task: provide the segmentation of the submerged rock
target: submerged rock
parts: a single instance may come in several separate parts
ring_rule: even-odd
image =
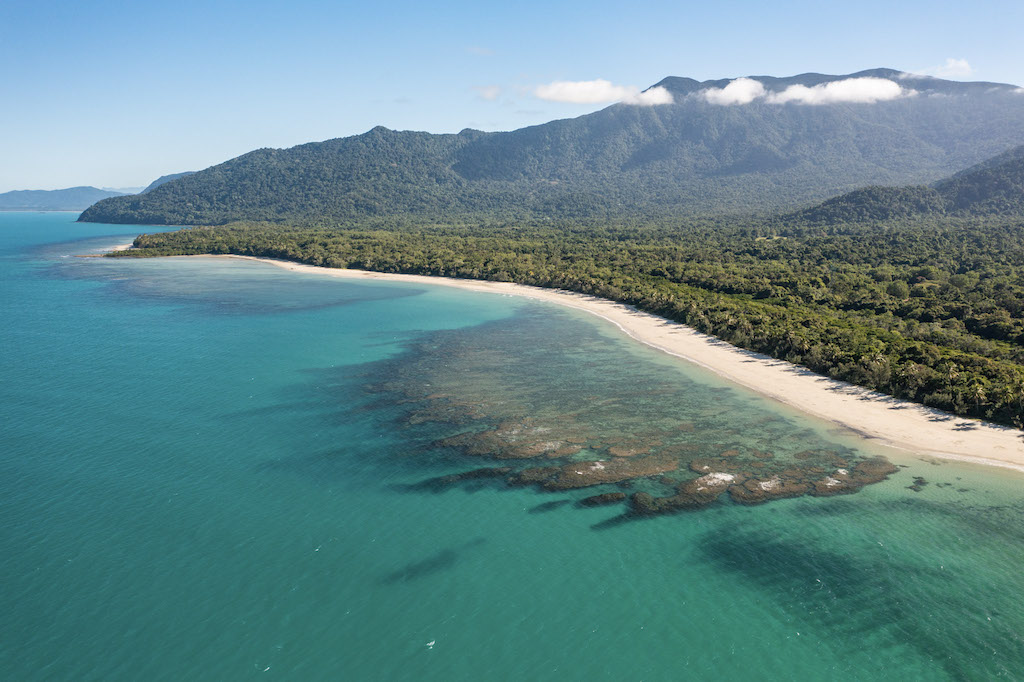
[[[656,498],[650,494],[645,492],[636,492],[630,499],[630,512],[635,515],[654,515],[664,513],[669,510],[665,502],[666,498]]]
[[[809,489],[808,484],[783,478],[778,475],[767,478],[752,478],[745,481],[743,485],[736,485],[729,487],[729,494],[734,501],[744,504],[758,504],[774,499],[779,499],[793,497],[798,497],[807,493]]]
[[[743,482],[748,476],[744,473],[719,472],[708,473],[695,479],[684,482],[678,486],[676,495],[667,499],[671,501],[666,504],[671,504],[677,507],[691,507],[704,506],[714,501],[731,486]]]
[[[442,447],[455,447],[461,449],[466,455],[490,457],[496,459],[527,459],[541,456],[556,457],[565,457],[577,453],[582,449],[580,445],[570,443],[553,435],[551,427],[536,425],[531,419],[505,421],[492,430],[466,432],[437,441],[436,445]]]
[[[620,502],[628,496],[622,492],[609,492],[588,497],[580,500],[580,504],[584,506],[599,506],[612,504]]]
[[[707,506],[716,500],[718,495],[711,496],[693,495],[682,493],[675,495],[663,497],[655,497],[647,493],[635,493],[631,499],[630,514],[645,516],[670,513],[676,511],[697,509]]]
[[[438,481],[449,484],[463,481],[493,478],[505,478],[512,471],[511,467],[491,467],[487,468],[479,468],[455,474],[447,475],[439,478]]]
[[[608,449],[608,452],[615,457],[632,457],[638,455],[643,455],[648,454],[649,449],[637,446],[620,446],[613,446]]]
[[[525,469],[512,476],[508,479],[510,484],[523,485],[529,485],[543,483],[562,470],[558,467],[534,467]]]
[[[718,494],[725,491],[728,486],[734,484],[737,480],[737,475],[732,473],[720,472],[713,472],[685,482],[679,486],[678,490],[689,494],[708,493]]]
[[[710,458],[701,458],[690,461],[689,468],[696,473],[704,474],[717,471],[736,472],[742,468],[743,463],[732,459]]]
[[[906,487],[915,492],[920,492],[928,483],[925,478],[918,476],[914,477],[912,485]]]
[[[633,458],[619,458],[607,460],[572,462],[561,467],[545,467],[525,470],[519,474],[519,482],[527,482],[522,477],[526,474],[530,482],[539,482],[547,490],[563,490],[587,487],[600,484],[625,482],[632,479],[657,475],[676,470],[679,463],[673,458],[649,456]]]
[[[897,467],[883,457],[873,457],[861,461],[852,469],[851,474],[852,478],[860,484],[865,485],[882,481],[898,471]]]
[[[814,481],[810,494],[816,496],[827,496],[857,492],[862,487],[854,482],[849,474],[849,470],[840,468],[831,474],[821,479]]]

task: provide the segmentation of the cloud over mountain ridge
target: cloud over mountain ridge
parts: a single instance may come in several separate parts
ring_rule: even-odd
[[[735,79],[722,88],[708,88],[699,93],[707,102],[723,106],[747,104],[759,99],[771,104],[792,104],[819,105],[839,103],[872,103],[916,95],[917,91],[904,87],[890,79],[874,77],[860,77],[837,80],[810,86],[795,83],[780,91],[769,91],[761,82],[751,78],[744,77]]]

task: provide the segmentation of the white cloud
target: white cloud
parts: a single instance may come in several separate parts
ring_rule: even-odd
[[[466,48],[467,52],[479,56],[494,56],[494,51],[488,48],[483,47],[474,45]]]
[[[488,85],[484,86],[473,86],[472,90],[476,91],[478,96],[483,100],[492,101],[496,100],[500,96],[502,91],[500,87],[495,85]]]
[[[603,79],[588,81],[556,81],[546,85],[539,86],[533,91],[536,97],[550,101],[576,103],[603,103],[621,100],[636,94],[636,89],[617,85]]]
[[[748,78],[739,78],[730,82],[723,88],[710,88],[702,91],[701,95],[710,103],[720,105],[727,105],[746,104],[765,96],[766,90],[761,82]]]
[[[916,94],[914,90],[904,88],[894,81],[876,77],[861,77],[829,82],[813,86],[793,85],[780,92],[767,94],[767,101],[776,104],[794,103],[812,105],[819,105],[837,103],[871,103],[896,99]]]
[[[740,105],[763,99],[766,103],[777,104],[794,103],[798,104],[817,105],[847,102],[852,103],[870,103],[895,99],[916,94],[912,89],[904,88],[894,81],[887,79],[872,77],[861,77],[828,82],[813,86],[793,85],[780,92],[769,92],[760,81],[748,78],[739,78],[732,81],[722,88],[708,88],[698,94],[710,103],[718,105]]]
[[[666,88],[658,86],[636,94],[623,100],[623,103],[641,106],[651,106],[667,104],[672,104],[674,101],[672,94]]]
[[[585,104],[607,103],[619,101],[629,104],[648,106],[672,103],[673,99],[670,93],[663,87],[652,88],[642,93],[636,86],[617,85],[603,79],[587,81],[558,81],[536,87],[533,92],[536,97],[549,101]]]
[[[961,59],[947,58],[945,64],[925,70],[925,74],[947,79],[954,78],[965,78],[970,76],[974,73],[974,69],[970,65],[966,59]]]
[[[912,73],[908,72],[901,73],[898,77],[902,79],[910,78],[933,77],[948,79],[966,78],[974,74],[974,69],[966,59],[947,58],[944,64],[930,67],[924,68]]]

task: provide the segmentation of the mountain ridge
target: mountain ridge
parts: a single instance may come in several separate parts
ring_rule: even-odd
[[[149,192],[159,186],[185,176],[190,175],[196,171],[186,171],[177,173],[162,175],[148,185],[140,190],[137,194],[144,194]]]
[[[465,129],[455,135],[393,130],[378,126],[362,134],[280,149],[261,148],[138,195],[103,200],[82,213],[82,221],[161,224],[221,224],[237,220],[291,221],[351,221],[370,217],[408,215],[444,220],[468,216],[559,218],[737,213],[792,209],[868,185],[928,184],[1024,141],[1024,99],[1013,85],[948,81],[883,68],[841,76],[810,73],[783,78],[757,77],[764,92],[746,103],[716,104],[707,93],[742,79],[705,81],[669,76],[653,86],[669,89],[675,103],[650,106],[621,103],[578,117],[497,133]],[[821,105],[793,102],[792,97],[821,97],[820,87],[876,87],[879,82],[859,79],[879,79],[885,87],[886,101],[839,101]],[[780,103],[779,96],[795,86],[795,95]]]
[[[1024,145],[1020,145],[956,173],[931,185],[894,187],[870,186],[844,194],[791,215],[813,223],[826,223],[856,221],[878,221],[933,216],[1024,216]]]
[[[52,190],[16,190],[0,193],[0,210],[82,210],[105,198],[124,196],[124,193],[101,189],[91,186],[77,186],[75,187]]]

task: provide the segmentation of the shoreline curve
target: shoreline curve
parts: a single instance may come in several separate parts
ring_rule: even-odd
[[[633,339],[666,354],[691,362],[758,394],[851,431],[864,438],[889,447],[921,455],[1024,471],[1024,431],[959,416],[820,375],[800,366],[743,349],[683,325],[627,305],[589,295],[514,283],[321,267],[277,259],[237,255],[199,255],[185,258],[228,258],[255,261],[293,271],[348,279],[392,281],[455,287],[470,291],[518,296],[565,306],[592,314],[608,322]]]

